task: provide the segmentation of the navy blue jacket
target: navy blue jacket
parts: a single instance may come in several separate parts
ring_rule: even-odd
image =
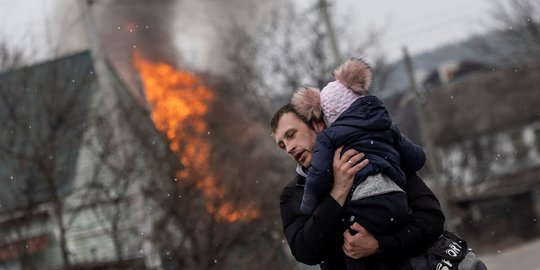
[[[400,133],[396,125],[392,121],[381,100],[374,96],[365,96],[355,101],[346,111],[341,114],[331,126],[325,129],[318,135],[307,178],[305,192],[302,202],[301,209],[303,213],[312,213],[318,203],[331,189],[333,181],[333,172],[332,165],[334,152],[339,146],[344,146],[343,152],[353,148],[365,154],[365,158],[369,160],[368,166],[357,173],[352,190],[369,176],[381,173],[385,174],[404,190],[406,183],[405,173],[400,169],[400,160],[405,162],[401,167],[409,171],[414,172],[422,168],[426,160],[424,152],[420,146],[416,145]]]

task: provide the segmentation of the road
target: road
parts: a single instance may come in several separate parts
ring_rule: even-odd
[[[486,263],[488,270],[506,270],[510,269],[515,270],[540,270],[540,239],[525,244],[497,252],[493,254],[480,255],[480,258]]]

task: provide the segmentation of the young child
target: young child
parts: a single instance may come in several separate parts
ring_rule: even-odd
[[[362,59],[350,59],[334,71],[335,81],[331,82],[320,91],[313,88],[301,88],[294,94],[291,102],[299,114],[310,120],[324,120],[327,127],[317,137],[316,146],[312,156],[311,165],[308,170],[305,189],[300,210],[306,214],[312,213],[322,197],[330,192],[333,181],[333,172],[332,165],[334,150],[343,145],[343,152],[353,148],[363,153],[370,163],[356,174],[346,206],[346,211],[350,218],[350,224],[357,222],[373,234],[386,234],[396,230],[408,222],[409,214],[406,195],[403,190],[406,184],[406,178],[402,169],[413,172],[421,169],[425,162],[425,155],[422,149],[403,136],[392,122],[386,109],[377,97],[369,95],[368,89],[370,85],[372,74],[367,64]],[[367,259],[356,260],[347,258],[348,269],[391,269],[384,262]]]

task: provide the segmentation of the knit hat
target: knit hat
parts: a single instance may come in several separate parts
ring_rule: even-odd
[[[371,72],[368,65],[362,59],[350,59],[334,71],[335,81],[331,82],[321,90],[309,87],[302,87],[297,90],[292,98],[291,103],[298,113],[309,121],[314,120],[322,120],[323,116],[328,127],[357,99],[368,93],[368,89],[371,83]]]
[[[320,103],[320,90],[316,88],[310,87],[300,87],[294,94],[292,98],[291,103],[298,114],[304,117],[309,121],[316,120],[314,121],[319,121],[323,120],[321,104]]]
[[[367,90],[371,83],[372,74],[368,65],[362,59],[350,59],[334,71],[334,75],[337,80],[331,82],[321,90],[320,97],[320,103],[327,127],[329,126],[357,99],[369,93]]]

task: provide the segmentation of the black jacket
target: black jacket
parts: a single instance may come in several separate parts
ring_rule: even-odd
[[[305,178],[297,174],[296,179],[283,188],[280,198],[280,206],[282,222],[284,233],[293,255],[297,261],[311,265],[320,264],[321,269],[345,269],[345,256],[342,250],[343,240],[342,234],[346,228],[345,211],[330,195],[324,197],[311,216],[300,213],[299,209],[304,190]],[[376,256],[382,256],[397,263],[403,261],[412,256],[418,255],[425,251],[437,238],[442,233],[444,220],[444,216],[437,200],[431,191],[419,177],[411,174],[407,179],[406,193],[407,193],[409,206],[413,211],[410,223],[394,235],[376,235],[379,245],[380,252]]]

